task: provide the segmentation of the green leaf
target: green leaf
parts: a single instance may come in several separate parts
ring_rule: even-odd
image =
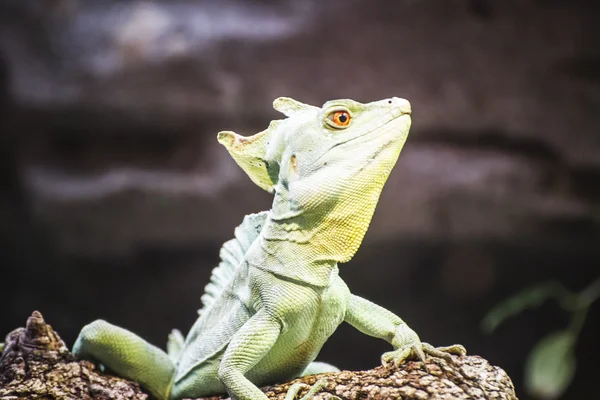
[[[489,333],[496,329],[504,320],[525,310],[525,309],[538,307],[547,299],[553,297],[557,297],[565,292],[565,289],[559,284],[555,282],[548,282],[529,288],[525,289],[510,297],[489,311],[485,316],[482,322],[482,326],[483,330]]]
[[[569,331],[558,331],[550,334],[541,339],[534,347],[530,353],[526,362],[525,371],[525,381],[526,391],[531,395],[538,398],[551,400],[559,398],[566,390],[574,377],[576,362],[574,352],[574,346],[576,339],[575,334]]]

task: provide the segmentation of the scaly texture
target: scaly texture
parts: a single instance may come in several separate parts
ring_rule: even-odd
[[[429,357],[426,370],[422,362],[409,362],[399,366],[381,366],[369,371],[346,371],[308,376],[285,383],[260,388],[270,400],[283,400],[290,386],[300,383],[300,394],[304,395],[317,380],[324,379],[326,384],[314,398],[324,400],[335,394],[343,400],[357,399],[372,400],[419,400],[423,399],[464,400],[473,399],[516,400],[513,386],[509,378],[502,369],[492,366],[478,356],[453,357],[453,365],[436,357]],[[91,363],[86,361],[74,361],[58,336],[43,320],[38,312],[34,312],[25,329],[18,329],[7,336],[7,352],[0,356],[0,400],[51,399],[143,400],[147,398],[135,384],[118,378],[110,377],[96,371]],[[223,397],[216,396],[205,400],[216,400]]]
[[[238,400],[267,400],[259,386],[325,371],[337,371],[336,367],[314,362],[322,346],[341,323],[347,322],[365,334],[388,341],[394,350],[381,355],[384,365],[398,364],[414,356],[424,360],[426,354],[450,359],[450,353],[465,354],[464,348],[458,345],[437,349],[421,341],[416,333],[397,315],[365,299],[353,295],[339,275],[338,263],[348,262],[357,251],[368,228],[382,189],[406,141],[411,123],[409,101],[395,97],[365,104],[346,99],[329,101],[320,108],[282,97],[274,100],[274,107],[289,118],[272,122],[267,129],[248,138],[228,131],[218,133],[218,139],[255,184],[274,195],[273,206],[269,211],[248,216],[236,230],[234,239],[226,243],[221,252],[222,262],[214,271],[202,300],[204,306],[186,338],[176,330],[170,337],[167,354],[129,331],[102,321],[95,321],[82,329],[72,351],[78,356],[98,361],[119,375],[137,381],[159,399],[198,397],[226,392]],[[298,385],[290,387],[288,398],[295,397]],[[313,392],[322,387],[326,381],[316,381]]]

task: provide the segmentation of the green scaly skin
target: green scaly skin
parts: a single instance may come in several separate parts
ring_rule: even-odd
[[[450,353],[465,354],[461,345],[437,349],[425,343],[395,314],[367,300],[352,294],[338,274],[338,263],[348,262],[356,252],[366,232],[382,189],[405,143],[411,123],[409,102],[398,97],[364,104],[351,100],[336,100],[325,103],[322,108],[306,105],[289,98],[277,98],[273,106],[289,118],[272,122],[266,130],[250,137],[242,137],[232,132],[220,132],[218,138],[239,165],[258,186],[274,194],[272,210],[247,216],[232,240],[223,245],[220,265],[215,270],[203,298],[204,308],[185,340],[176,330],[170,337],[168,354],[128,331],[103,321],[96,321],[84,327],[72,350],[77,356],[96,360],[121,376],[138,382],[159,399],[193,398],[226,392],[238,400],[267,400],[257,386],[289,380],[299,376],[337,369],[326,364],[313,362],[325,342],[344,320],[365,334],[388,341],[394,350],[383,355],[382,362],[399,364],[411,357],[425,358],[425,354],[448,357]],[[291,400],[300,388],[295,384],[286,397]],[[305,399],[322,388],[324,381],[319,381]]]

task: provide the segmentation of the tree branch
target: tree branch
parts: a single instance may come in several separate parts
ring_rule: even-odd
[[[369,399],[373,400],[392,399],[410,400],[437,399],[472,399],[517,400],[514,388],[508,375],[501,369],[491,365],[481,357],[475,356],[453,357],[454,365],[440,358],[428,357],[426,370],[422,362],[409,362],[397,367],[392,366],[386,367],[382,366],[366,371],[344,371],[303,377],[287,383],[264,387],[263,390],[271,400],[283,400],[288,389],[293,383],[301,382],[304,386],[298,395],[303,396],[317,379],[323,378],[327,380],[326,386],[313,399],[326,400],[333,394],[343,399]],[[0,356],[0,400],[43,399],[71,400],[80,399],[145,400],[150,397],[142,392],[137,384],[99,372],[91,361],[75,360],[55,331],[45,323],[41,314],[36,310],[28,320],[25,328],[16,329],[7,336],[4,349]],[[214,396],[206,399],[219,399],[223,396]]]

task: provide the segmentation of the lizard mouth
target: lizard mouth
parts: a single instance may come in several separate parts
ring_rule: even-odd
[[[408,134],[407,124],[408,126],[411,122],[410,114],[406,113],[398,115],[393,115],[389,114],[393,117],[381,124],[357,136],[336,144],[339,145],[346,145],[350,146],[367,144],[369,143],[378,144],[380,145],[375,147],[386,147],[395,140],[401,140],[403,143],[406,139]]]

